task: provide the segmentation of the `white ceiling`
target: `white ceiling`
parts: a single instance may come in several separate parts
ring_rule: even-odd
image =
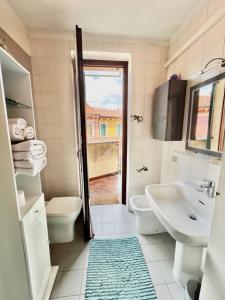
[[[174,32],[176,28],[186,16],[198,0],[7,0],[11,6],[26,25],[31,28],[35,28],[61,30],[67,30],[72,31],[76,24],[82,27],[83,31],[87,33],[133,37],[141,38],[166,39],[170,38]]]

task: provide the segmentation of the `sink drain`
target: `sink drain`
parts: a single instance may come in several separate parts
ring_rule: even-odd
[[[197,220],[197,217],[195,215],[191,214],[190,213],[189,218],[193,220]]]

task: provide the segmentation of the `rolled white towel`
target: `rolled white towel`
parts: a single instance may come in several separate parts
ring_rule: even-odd
[[[25,128],[24,131],[24,138],[25,140],[29,140],[34,138],[34,131],[33,127],[29,126]]]
[[[38,174],[41,170],[43,170],[47,163],[47,158],[45,157],[42,161],[42,163],[40,164],[35,165],[35,167],[33,168],[15,168],[15,171],[16,173],[30,176],[34,176]]]
[[[42,165],[44,158],[42,158],[38,160],[14,160],[14,167],[17,168],[26,168],[24,169],[36,168],[41,165]]]
[[[13,160],[29,160],[27,161],[39,160],[45,157],[46,153],[46,151],[41,149],[41,150],[34,151],[30,152],[12,152],[13,158]]]
[[[12,151],[18,152],[17,151],[27,152],[31,152],[41,150],[46,152],[47,150],[46,144],[42,141],[38,140],[28,140],[26,141],[12,145]]]
[[[9,124],[15,124],[20,125],[21,129],[25,129],[25,128],[27,125],[27,123],[25,119],[19,118],[9,118],[8,121]]]
[[[15,124],[9,124],[9,126],[10,138],[12,142],[19,141],[25,140],[24,139],[24,134],[23,129],[19,126],[21,125]]]

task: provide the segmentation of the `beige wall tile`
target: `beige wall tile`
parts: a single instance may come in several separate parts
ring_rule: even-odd
[[[62,58],[70,58],[71,56],[71,49],[74,49],[73,42],[72,43],[68,40],[53,40],[53,52],[51,57]],[[73,46],[72,48],[70,47]]]
[[[87,39],[87,49],[90,51],[102,51],[102,42],[100,41],[88,41]]]
[[[31,58],[32,74],[34,75],[38,75],[40,74],[40,70],[39,59],[38,57],[31,57]]]
[[[58,85],[57,84],[57,76],[51,75],[41,75],[40,78],[40,88],[41,92],[56,92],[57,90]]]
[[[147,52],[147,48],[146,44],[136,44],[133,46],[132,55],[133,53],[132,57],[134,62],[146,62]]]
[[[60,109],[59,114],[59,120],[61,124],[71,124],[71,125],[75,124],[74,118],[74,114],[73,110],[69,109]]]
[[[187,78],[189,78],[195,74],[196,74],[202,69],[203,61],[202,63],[203,57],[204,39],[204,37],[203,37],[197,41],[187,52],[186,57],[187,58],[186,63],[187,74]]]
[[[50,168],[61,167],[59,166],[67,168],[69,165],[69,168],[75,168],[76,166],[75,167],[74,157],[73,153],[70,153],[57,152],[53,153],[49,153],[48,156],[48,165]]]
[[[214,15],[224,4],[225,6],[225,0],[209,0],[208,10],[207,15],[207,19],[208,19]]]
[[[46,125],[51,124],[59,124],[60,118],[60,112],[56,109],[37,109],[36,112],[37,123],[40,124]]]
[[[55,74],[58,75],[70,75],[71,77],[71,73],[72,63],[70,58],[56,58],[54,64],[55,62]]]
[[[31,53],[32,58],[35,57],[39,56],[38,55],[38,42],[40,42],[36,39],[32,38],[30,39]]]
[[[203,62],[204,64],[208,62],[209,60],[214,58],[217,57],[221,57],[223,53],[224,45],[224,40],[225,34],[224,30],[225,26],[225,18],[224,18],[219,22],[211,29],[207,32],[205,36],[205,40],[203,54]]]
[[[62,143],[62,149],[63,153],[75,153],[75,157],[76,155],[77,148],[76,145],[76,140],[73,138],[63,138]]]
[[[33,75],[32,77],[33,89],[34,87],[34,92],[40,92],[41,90],[40,79],[39,75]]]
[[[192,19],[190,26],[190,36],[194,35],[201,27],[206,21],[207,17],[207,7],[203,8],[194,18],[195,19]]]
[[[161,46],[160,49],[160,61],[163,65],[165,63],[168,58],[168,53],[169,47],[167,46]]]
[[[154,62],[158,63],[162,60],[161,59],[160,47],[155,45],[148,45],[147,48],[147,55],[146,60],[149,62]]]
[[[61,124],[60,126],[59,135],[64,138],[75,138],[75,126],[71,126],[71,123],[70,125],[66,124]]]
[[[75,101],[74,95],[70,92],[66,92],[68,93],[62,93],[58,94],[58,108],[61,109],[72,109]]]
[[[134,81],[134,91],[136,94],[140,93],[144,93],[142,92],[145,91],[145,79],[143,78],[135,78]]]
[[[45,138],[45,142],[47,146],[48,154],[49,157],[51,154],[52,153],[60,153],[58,152],[62,153],[64,152],[63,149],[64,140],[61,139],[63,138],[53,138],[49,137],[51,138]]]
[[[60,125],[56,124],[48,124],[47,126],[42,124],[39,124],[38,126],[38,130],[40,138],[44,139],[51,138],[60,138],[61,136],[62,130]]]
[[[51,58],[45,58],[39,57],[39,65],[40,75],[55,75],[55,67],[56,63],[55,59]]]
[[[161,77],[162,67],[161,63],[155,63],[149,62],[151,63],[147,63],[147,69],[146,76],[147,78],[156,79],[160,79]]]
[[[103,40],[102,47],[102,51],[111,52],[117,52],[118,48],[118,44],[116,42],[112,43],[114,42],[104,42]]]
[[[35,39],[33,42],[33,48],[34,57],[38,57],[37,64],[34,63],[34,76],[39,75],[36,79],[39,83],[35,92],[35,105],[37,109],[38,130],[40,137],[46,141],[48,148],[48,155],[49,163],[46,168],[45,175],[45,182],[47,197],[51,197],[55,195],[67,195],[78,192],[78,183],[77,179],[78,173],[76,153],[76,139],[74,125],[74,108],[73,83],[71,70],[70,51],[73,45],[70,41],[54,40],[38,40],[37,44]],[[168,55],[168,47],[155,45],[144,42],[135,42],[125,41],[121,42],[121,39],[111,41],[96,37],[94,38],[88,38],[84,40],[84,49],[89,50],[113,52],[113,58],[123,59],[123,53],[131,53],[132,57],[132,66],[131,70],[132,84],[131,89],[135,92],[133,97],[129,99],[129,106],[133,112],[142,114],[145,119],[145,124],[131,124],[130,136],[130,140],[133,141],[132,147],[138,151],[129,151],[129,162],[143,163],[143,154],[144,148],[152,150],[156,148],[160,156],[161,148],[156,146],[154,140],[151,139],[151,133],[152,95],[155,88],[162,78],[165,79],[165,70],[163,70],[163,64]],[[154,164],[154,170],[148,178],[148,183],[154,183],[159,181],[161,166]],[[139,181],[136,185],[136,190],[141,190],[144,194],[143,181]],[[48,113],[52,112],[52,120],[48,120]],[[146,73],[148,61],[149,63],[148,77]],[[147,82],[147,77],[152,80]],[[153,162],[148,160],[146,161],[151,164]],[[73,168],[68,167],[71,164]]]
[[[190,31],[191,27],[189,23],[183,30],[179,37],[178,41],[178,45],[177,46],[179,50],[183,44],[187,42],[191,35],[191,29]]]
[[[53,56],[54,50],[54,40],[48,39],[41,39],[36,42],[37,51],[37,56],[42,57],[47,57],[51,58]]]
[[[38,92],[34,94],[35,100],[35,105],[37,109],[54,109],[58,108],[58,94],[56,93],[49,93],[45,92],[45,93]]]
[[[146,76],[146,62],[134,62],[133,65],[133,74],[134,78],[145,78]]]
[[[56,90],[58,91],[56,92],[63,93],[72,93],[73,89],[72,88],[72,79],[71,77],[73,76],[69,76],[63,75],[65,76],[57,76],[57,81],[56,79],[57,85]]]
[[[65,167],[60,166],[48,167],[49,168],[50,176],[50,180],[71,180],[75,179],[76,175],[76,172],[75,167],[71,165],[72,166],[63,166]]]
[[[145,95],[144,93],[140,94],[136,93],[138,94],[134,94],[134,100],[132,106],[132,111],[135,112],[139,110],[142,110],[143,111],[145,107]]]
[[[155,90],[160,84],[160,80],[158,79],[146,78],[145,93],[148,94],[154,94]]]

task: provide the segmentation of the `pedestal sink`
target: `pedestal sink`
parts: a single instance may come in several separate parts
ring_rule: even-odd
[[[189,279],[198,279],[202,276],[201,266],[203,249],[207,247],[211,222],[214,208],[214,199],[209,197],[205,194],[196,190],[188,183],[177,182],[170,184],[159,184],[146,186],[145,190],[146,196],[152,207],[157,217],[167,230],[170,235],[176,240],[176,246],[173,272],[176,280],[184,287]]]

